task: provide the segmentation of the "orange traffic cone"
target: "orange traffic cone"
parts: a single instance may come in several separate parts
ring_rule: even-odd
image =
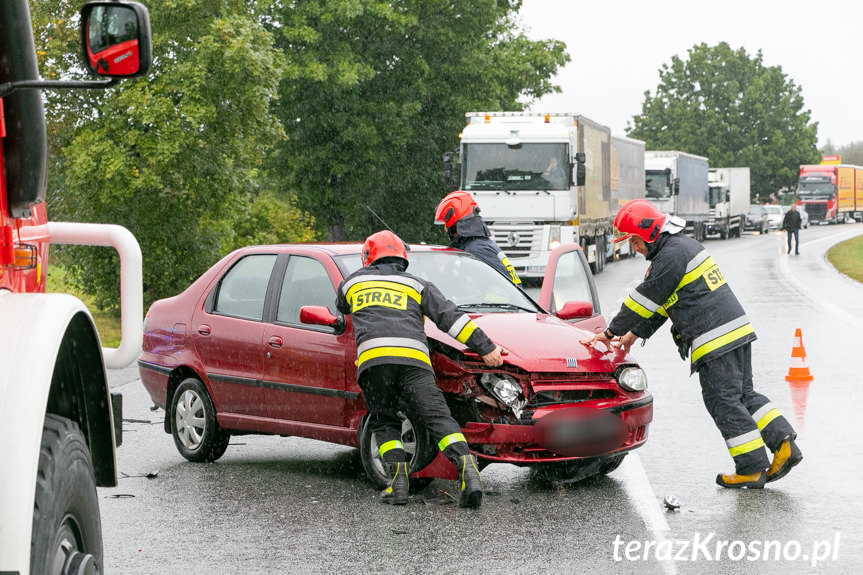
[[[812,381],[789,380],[788,384],[791,395],[791,399],[794,412],[800,428],[802,429],[805,425],[805,415],[807,407],[807,403],[808,391]]]
[[[785,379],[790,382],[795,381],[810,381],[814,379],[809,370],[806,359],[806,353],[802,341],[802,334],[801,329],[796,328],[794,345],[791,356],[791,363],[788,374]]]

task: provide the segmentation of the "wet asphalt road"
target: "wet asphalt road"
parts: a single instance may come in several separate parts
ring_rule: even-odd
[[[479,511],[459,510],[444,492],[456,495],[455,482],[437,480],[404,508],[380,505],[354,449],[298,438],[235,436],[225,456],[214,464],[192,464],[180,457],[162,426],[164,411],[154,411],[134,368],[110,372],[112,388],[124,394],[124,444],[118,451],[120,486],[99,489],[106,552],[105,571],[110,574],[165,573],[699,573],[859,573],[863,560],[863,502],[859,496],[863,461],[857,454],[862,377],[857,362],[863,326],[863,287],[837,274],[823,259],[829,245],[863,232],[863,223],[802,229],[800,256],[785,256],[784,232],[705,242],[744,307],[760,338],[752,345],[755,388],[770,397],[797,428],[805,459],[790,475],[761,492],[723,490],[714,484],[715,474],[733,469],[723,442],[702,404],[698,382],[678,356],[666,327],[632,353],[647,372],[655,402],[650,440],[611,475],[567,486],[546,487],[526,470],[506,465],[491,465],[482,472],[487,495]],[[640,257],[610,264],[597,279],[604,316],[610,317],[647,268]],[[813,380],[809,386],[786,383],[794,332],[800,327]],[[679,511],[666,512],[661,501],[670,494],[682,502]]]

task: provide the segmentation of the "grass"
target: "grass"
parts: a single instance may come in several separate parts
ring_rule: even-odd
[[[859,236],[840,243],[832,247],[827,253],[827,257],[830,262],[838,271],[859,282],[863,283],[863,236]]]
[[[121,336],[121,325],[120,318],[111,313],[96,309],[92,298],[78,291],[68,278],[65,269],[56,265],[51,265],[48,270],[46,291],[50,293],[67,293],[78,297],[88,308],[92,315],[103,346],[116,348],[120,344]]]

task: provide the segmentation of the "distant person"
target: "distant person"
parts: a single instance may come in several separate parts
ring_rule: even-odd
[[[340,284],[336,301],[339,312],[352,315],[357,349],[357,376],[369,413],[368,425],[377,438],[381,460],[390,481],[381,496],[384,503],[402,506],[408,502],[409,474],[405,448],[401,441],[402,423],[398,413],[402,400],[408,404],[408,409],[428,431],[432,440],[457,469],[461,492],[460,507],[479,508],[483,494],[476,456],[472,453],[459,425],[453,418],[441,390],[437,387],[424,326],[426,316],[441,329],[479,355],[487,367],[500,367],[503,363],[502,350],[463,312],[430,282],[405,272],[408,265],[405,244],[392,231],[382,231],[369,236],[364,242],[361,255],[363,267],[353,273]]]
[[[794,240],[795,255],[799,255],[799,232],[802,221],[795,202],[785,214],[781,229],[786,231],[787,235],[787,253],[790,254],[792,246],[792,236]]]
[[[564,168],[559,165],[559,159],[554,155],[550,160],[548,167],[543,171],[542,176],[545,179],[556,186],[563,186],[566,174]]]
[[[704,403],[724,439],[735,466],[735,473],[717,475],[716,483],[727,488],[763,488],[766,483],[780,479],[802,460],[802,453],[795,443],[796,432],[768,398],[753,389],[751,343],[757,337],[741,305],[715,263],[700,243],[681,233],[685,222],[662,213],[646,200],[632,200],[621,208],[614,221],[614,234],[616,243],[628,238],[633,249],[644,256],[651,264],[643,280],[625,300],[605,331],[580,342],[591,347],[600,342],[610,351],[612,341],[617,342],[620,350],[627,353],[639,337],[647,339],[669,318],[672,323],[671,332],[682,358],[691,357],[691,372],[698,372]],[[765,451],[765,444],[775,455],[771,463]]]
[[[472,254],[479,258],[509,279],[516,285],[522,284],[520,278],[504,253],[491,238],[491,232],[479,214],[480,210],[470,193],[463,191],[455,191],[444,197],[438,205],[435,212],[435,223],[444,223],[450,242],[450,246]]]

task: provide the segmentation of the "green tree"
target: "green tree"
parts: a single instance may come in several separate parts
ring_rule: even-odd
[[[751,168],[753,197],[766,196],[796,184],[800,165],[820,161],[817,146],[817,123],[812,121],[810,111],[805,109],[800,87],[785,75],[779,66],[765,67],[760,50],[753,58],[742,48],[734,50],[725,42],[712,47],[702,43],[688,50],[688,61],[673,55],[670,65],[663,65],[660,71],[660,82],[655,93],[646,92],[641,114],[635,116],[627,128],[628,135],[645,141],[647,149],[664,150],[679,150],[708,157],[712,167],[747,166]]]
[[[121,224],[135,233],[144,254],[145,303],[180,292],[200,273],[243,240],[238,222],[253,215],[252,199],[267,188],[261,183],[262,160],[273,143],[284,137],[279,121],[270,111],[286,62],[253,10],[259,3],[234,0],[207,2],[196,0],[166,0],[149,4],[152,22],[154,65],[149,77],[125,82],[110,90],[96,93],[77,91],[51,96],[48,115],[54,173],[50,179],[49,200],[53,219]],[[63,249],[62,259],[84,290],[95,296],[97,305],[106,309],[116,307],[118,279],[116,256],[90,248]],[[70,35],[63,35],[66,47],[55,47],[54,35],[42,34],[43,72],[67,76],[75,64],[61,55],[70,51]],[[54,1],[39,8],[40,25],[62,29],[76,18],[68,2]]]
[[[840,155],[843,163],[863,166],[863,140],[860,141],[852,142],[844,146],[837,147],[828,145],[822,153],[826,155]]]
[[[288,136],[273,155],[273,170],[284,190],[298,193],[299,206],[310,211],[331,240],[359,239],[383,226],[365,206],[369,206],[407,240],[444,239],[432,224],[434,207],[446,191],[442,173],[442,153],[455,149],[466,111],[481,109],[521,110],[520,98],[535,98],[556,89],[549,81],[568,59],[562,42],[528,40],[514,21],[521,0],[417,0],[395,3],[374,0],[305,0],[301,2],[275,4],[270,13],[277,45],[283,50],[288,62],[277,109]]]

